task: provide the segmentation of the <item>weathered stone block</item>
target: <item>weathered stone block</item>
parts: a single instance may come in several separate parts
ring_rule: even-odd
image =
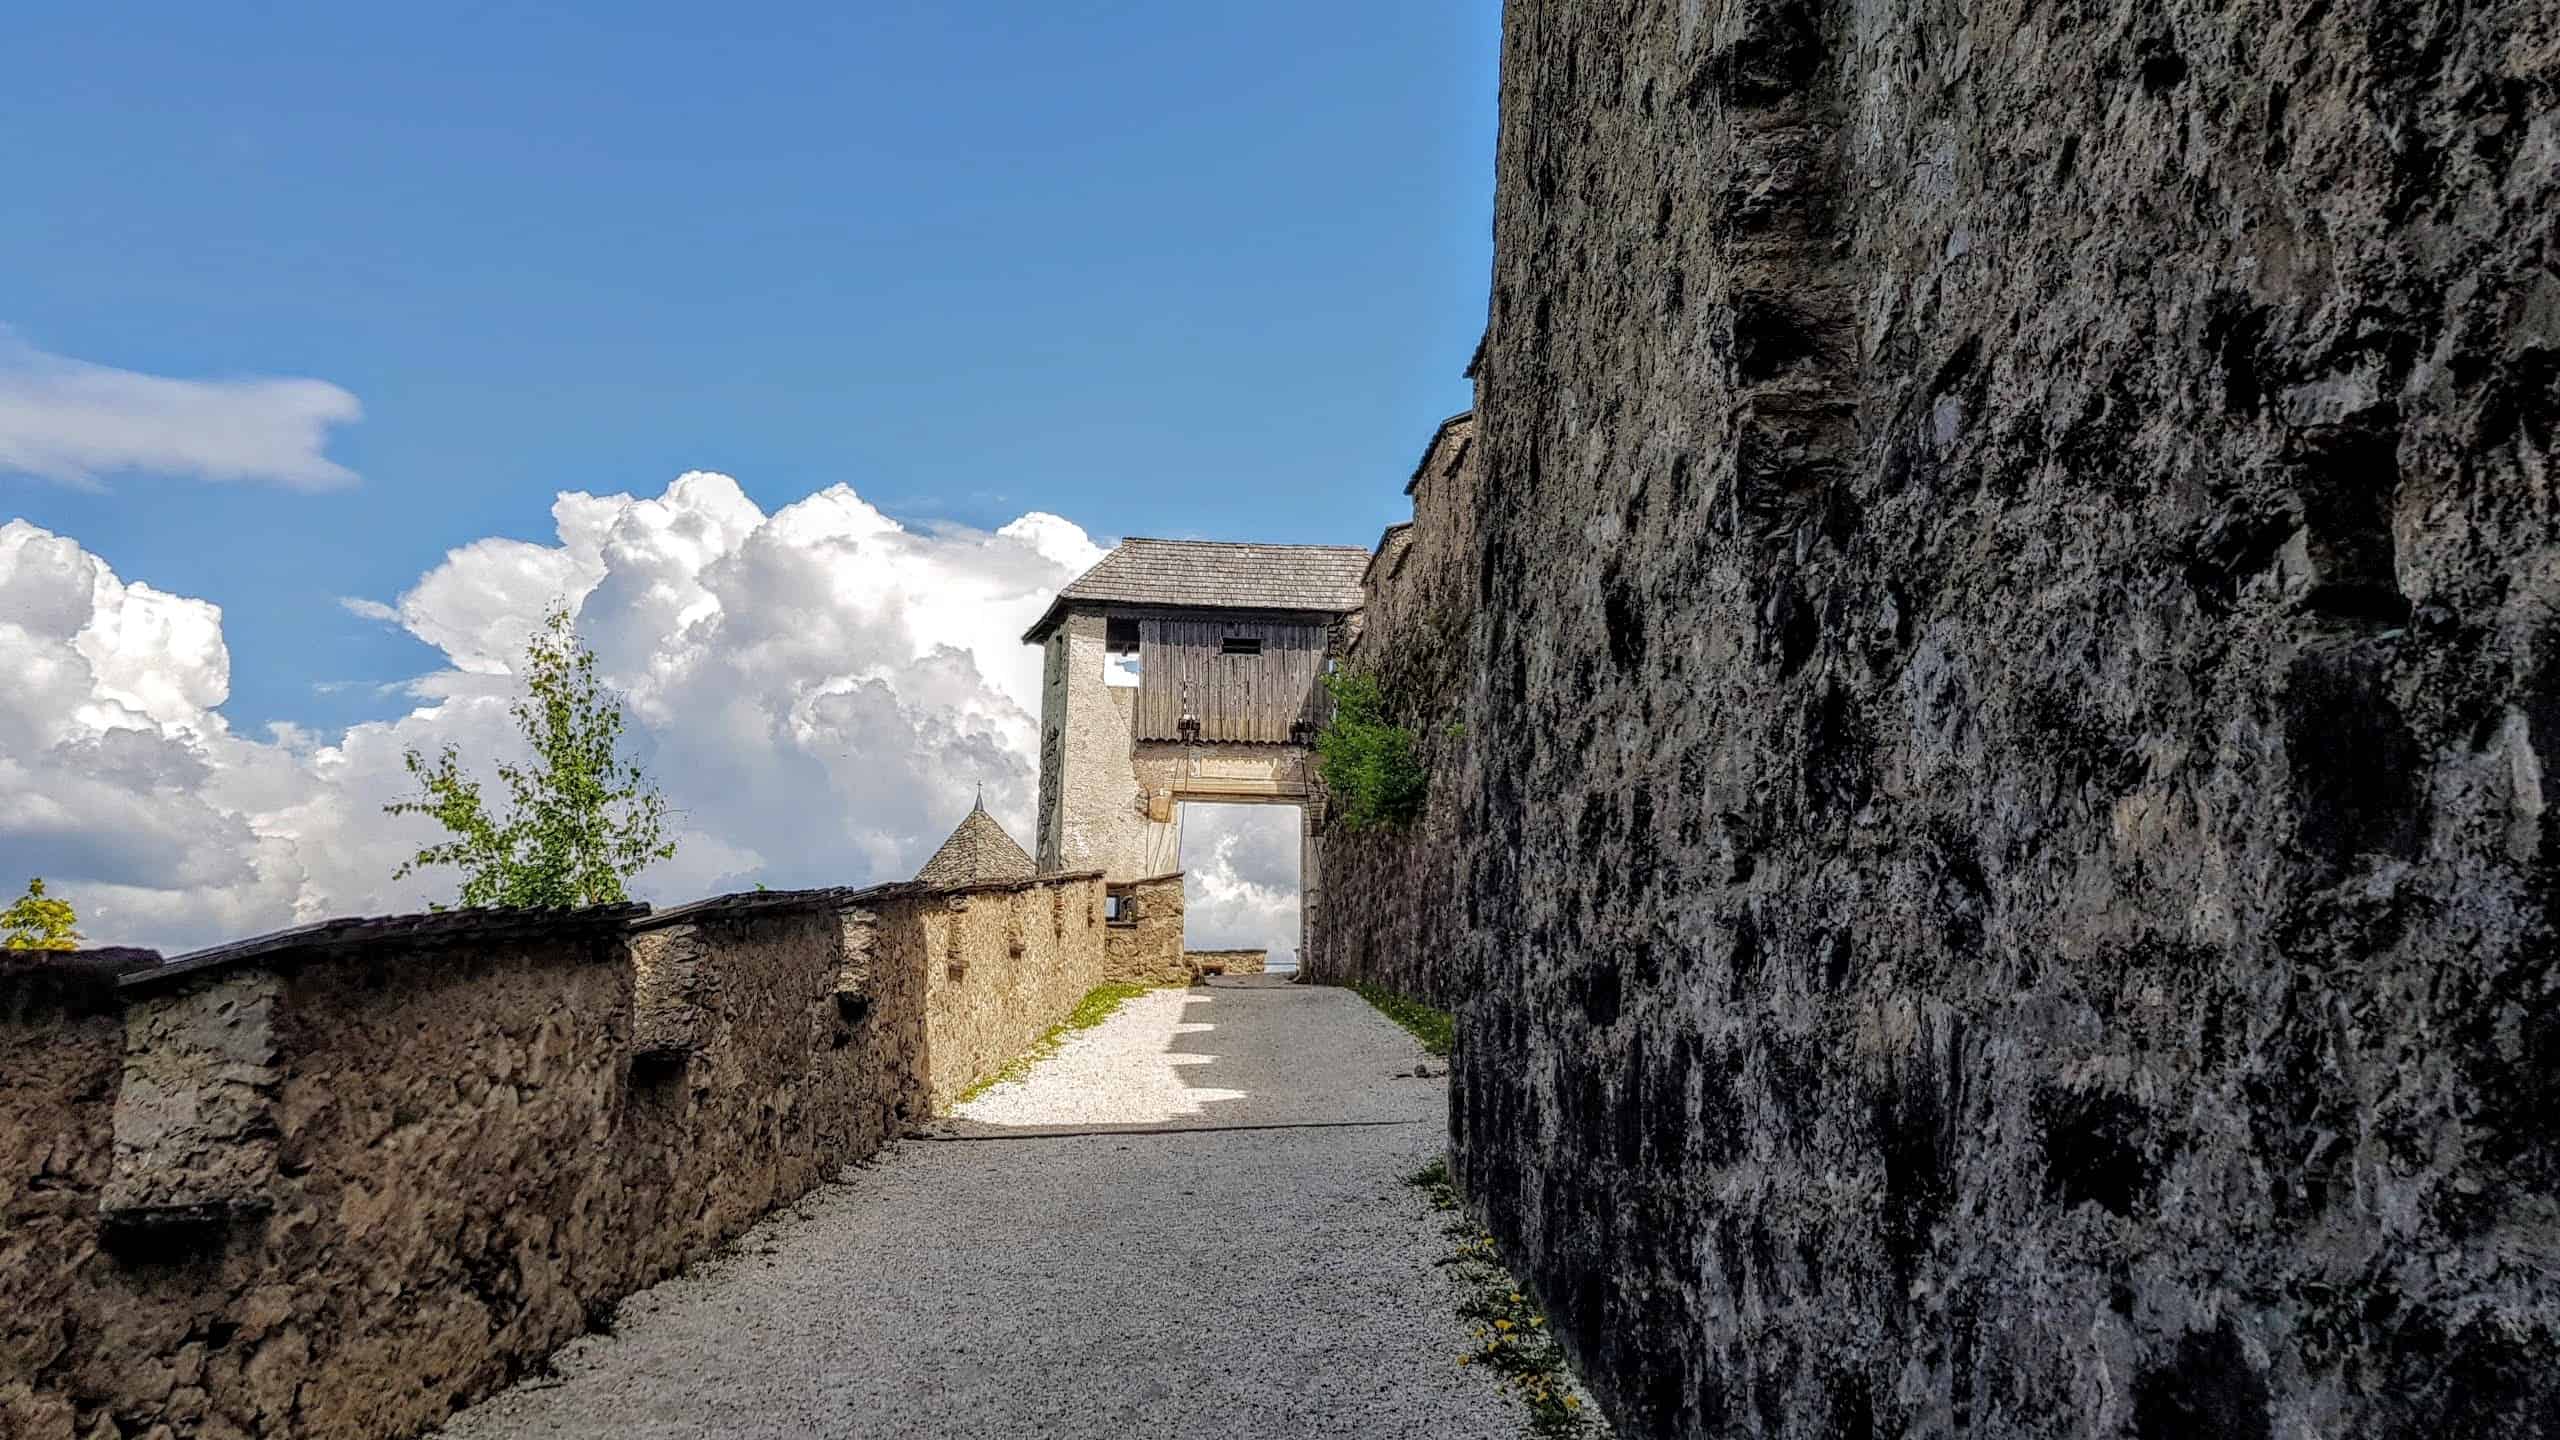
[[[713,959],[698,927],[679,925],[638,934],[630,941],[634,968],[635,1050],[639,1055],[665,1059],[685,1056],[701,1050],[711,1039],[710,1029],[720,1003],[720,966]]]
[[[275,1017],[284,981],[272,972],[234,972],[197,985],[140,998],[127,1010],[125,1062],[114,1110],[114,1169],[100,1197],[101,1212],[120,1231],[211,1224],[271,1208],[278,1161],[277,1089],[281,1079]]]

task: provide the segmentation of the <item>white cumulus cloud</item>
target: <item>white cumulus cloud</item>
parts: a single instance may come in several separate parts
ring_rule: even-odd
[[[0,469],[86,488],[108,474],[137,471],[227,481],[261,481],[307,491],[352,485],[358,476],[323,454],[331,427],[359,419],[362,407],[354,395],[322,380],[296,378],[178,379],[125,370],[46,353],[0,327]]]
[[[662,903],[743,887],[862,883],[911,875],[984,787],[987,806],[1026,843],[1035,802],[1039,654],[1018,639],[1054,592],[1103,553],[1078,526],[1031,513],[995,531],[901,526],[840,485],[766,514],[728,476],[692,472],[654,496],[562,494],[553,505],[554,543],[484,540],[459,547],[389,603],[344,599],[350,613],[394,621],[443,653],[445,667],[406,686],[418,704],[404,716],[324,736],[285,724],[256,739],[233,734],[218,710],[228,693],[229,655],[217,606],[124,580],[75,541],[18,520],[0,527],[0,663],[19,683],[0,694],[0,884],[38,874],[80,906],[91,940],[184,948],[329,915],[409,910],[454,892],[449,873],[392,881],[394,868],[433,834],[424,821],[381,813],[409,790],[402,753],[453,744],[480,766],[514,753],[512,668],[546,609],[565,604],[634,716],[631,744],[671,801],[679,856],[642,876],[638,892]],[[1295,811],[1240,809],[1234,837],[1214,812],[1191,817],[1197,944],[1295,944]]]

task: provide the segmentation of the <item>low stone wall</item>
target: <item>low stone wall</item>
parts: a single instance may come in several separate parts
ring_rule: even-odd
[[[1105,978],[1104,884],[1099,871],[980,886],[904,892],[880,904],[883,919],[922,960],[924,1037],[914,1068],[927,1103],[936,1113],[945,1110],[974,1085],[1026,1050]]]
[[[1237,975],[1266,973],[1268,966],[1268,949],[1243,949],[1197,950],[1184,953],[1190,977],[1195,979],[1207,975]]]
[[[832,895],[817,904],[756,893],[664,913],[636,924],[630,942],[635,984],[635,1065],[624,1173],[634,1187],[664,1198],[656,1214],[640,1217],[635,1286],[652,1282],[818,1185],[849,1160],[873,1153],[926,1113],[927,1099],[914,1059],[925,988],[920,965],[880,964],[879,902]]]
[[[45,1106],[7,1105],[0,1154],[23,1157],[27,1135],[55,1134],[47,1160],[0,1175],[14,1248],[22,1213],[42,1228],[40,1268],[7,1267],[9,1382],[0,1396],[0,1432],[38,1438],[106,1435],[404,1435],[495,1386],[585,1327],[588,1310],[631,1287],[626,1251],[641,1229],[620,1143],[631,1008],[620,909],[573,917],[431,916],[407,926],[343,927],[123,976],[113,994],[12,1007],[0,1047],[61,1078]],[[46,1028],[47,1007],[70,1025],[68,1036]]]
[[[165,965],[143,951],[7,957],[0,965],[0,1435],[29,1440],[130,1436],[402,1437],[495,1389],[603,1317],[618,1298],[667,1276],[884,1142],[1034,1041],[1102,977],[1102,880],[1088,874],[946,892],[907,886],[730,896],[671,911],[469,912],[311,926]]]
[[[1185,899],[1182,873],[1174,873],[1132,882],[1112,883],[1108,893],[1121,902],[1124,919],[1108,923],[1106,935],[1106,979],[1116,983],[1173,984],[1186,982],[1192,974],[1184,956]]]

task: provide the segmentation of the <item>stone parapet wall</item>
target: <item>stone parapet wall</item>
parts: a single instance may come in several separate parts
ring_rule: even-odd
[[[1266,973],[1268,966],[1268,950],[1260,948],[1237,949],[1194,950],[1185,952],[1186,969],[1190,978],[1195,979],[1209,975],[1241,975]]]
[[[1183,874],[1176,873],[1110,885],[1110,894],[1121,901],[1129,918],[1107,925],[1105,979],[1114,983],[1173,984],[1186,982],[1191,976],[1183,951],[1186,910]]]
[[[37,1437],[111,1435],[405,1435],[507,1379],[586,1326],[587,1308],[631,1289],[626,1248],[644,1229],[624,1180],[630,1009],[621,914],[609,913],[538,936],[444,924],[418,940],[384,936],[334,949],[281,947],[225,964],[135,972],[112,998],[112,1032],[85,1018],[65,1034],[36,1011],[7,1015],[0,1052],[45,1071],[76,1057],[84,1079],[63,1110],[0,1110],[0,1152],[17,1157],[15,1137],[57,1126],[54,1161],[0,1174],[7,1211],[42,1205],[44,1309],[12,1304],[0,1319],[0,1348],[27,1362],[0,1385],[0,1433]],[[0,1287],[27,1279],[11,1264]]]
[[[729,896],[668,912],[471,912],[311,927],[170,965],[130,953],[0,958],[0,1436],[38,1440],[127,1436],[401,1437],[504,1385],[632,1292],[672,1273],[923,1119],[936,1098],[1004,1062],[1068,1011],[1103,971],[1098,874],[952,893],[905,887]]]
[[[926,1046],[917,1066],[928,1104],[936,1113],[1030,1047],[1105,978],[1104,882],[1099,872],[996,885],[913,892],[880,906],[896,928],[913,934],[923,963]]]
[[[2560,58],[2542,0],[2025,4],[1739,0],[1623,7],[1513,0],[1506,6],[1491,327],[1482,367],[1481,633],[1463,707],[1478,774],[1462,793],[1467,966],[1452,1116],[1462,1187],[1557,1321],[1625,1435],[2444,1437],[2554,1434],[2560,1391],[2560,970],[2554,963],[2560,867],[2560,475]]]
[[[640,1232],[638,1284],[652,1282],[821,1183],[847,1161],[871,1154],[926,1114],[928,1099],[913,1059],[921,985],[914,968],[878,964],[878,898],[837,898],[827,904],[753,908],[753,894],[739,910],[712,908],[644,921],[630,938],[635,979],[641,982],[635,1029],[651,1043],[637,1045],[628,1182],[655,1191],[664,1203]],[[689,990],[652,992],[645,982],[667,959],[691,953]]]

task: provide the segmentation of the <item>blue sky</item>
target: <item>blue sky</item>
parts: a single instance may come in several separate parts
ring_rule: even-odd
[[[1150,3],[579,7],[345,5],[19,7],[0,55],[0,132],[10,150],[10,223],[0,227],[0,324],[42,353],[159,377],[307,376],[353,392],[364,416],[331,432],[326,455],[362,480],[325,492],[125,471],[92,490],[0,473],[0,512],[75,539],[126,578],[221,606],[235,730],[289,720],[326,732],[416,703],[373,687],[432,670],[439,657],[410,633],[348,615],[336,596],[394,597],[454,547],[489,535],[550,542],[555,491],[656,493],[681,470],[726,471],[767,511],[841,480],[902,521],[993,528],[1031,509],[1059,512],[1097,536],[1143,533],[1367,544],[1405,509],[1400,484],[1435,421],[1468,403],[1460,373],[1485,319],[1499,5],[1442,0],[1238,6]]]

